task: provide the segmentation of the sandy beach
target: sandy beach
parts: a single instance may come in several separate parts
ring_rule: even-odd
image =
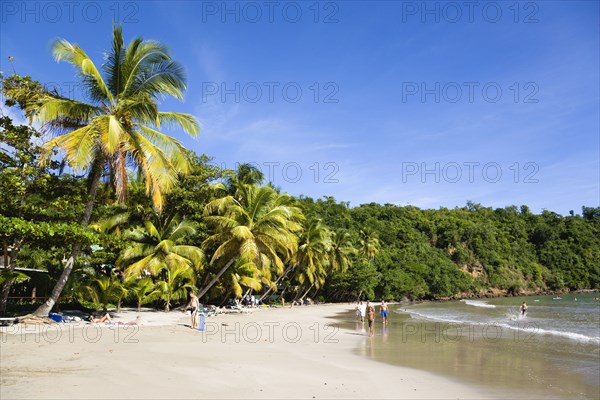
[[[136,326],[75,324],[3,327],[1,332],[0,398],[5,399],[90,398],[211,398],[222,399],[245,398],[365,398],[477,399],[494,397],[488,393],[427,372],[380,363],[354,354],[353,349],[371,339],[359,332],[338,328],[334,316],[352,309],[349,303],[291,308],[258,309],[251,313],[218,315],[206,319],[205,331],[191,330],[189,316],[181,312],[141,312]],[[115,322],[136,322],[137,312],[125,311],[116,315]]]

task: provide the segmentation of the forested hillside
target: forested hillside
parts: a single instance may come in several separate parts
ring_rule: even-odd
[[[440,298],[458,295],[470,296],[493,293],[514,294],[525,292],[571,290],[600,287],[600,208],[582,207],[582,215],[562,216],[550,211],[534,214],[525,206],[494,209],[469,202],[465,207],[453,209],[423,210],[410,206],[383,205],[371,203],[352,208],[331,198],[321,200],[303,199],[315,215],[320,215],[330,227],[350,229],[357,238],[361,229],[377,233],[381,249],[371,263],[359,262],[353,264],[350,273],[334,275],[327,285],[327,293],[334,298],[340,298],[351,291],[362,291],[368,297],[398,299],[404,296],[411,298]]]

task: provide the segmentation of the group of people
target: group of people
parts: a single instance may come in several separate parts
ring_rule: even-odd
[[[244,306],[251,307],[258,307],[260,303],[260,300],[253,295],[247,294],[243,300],[242,299],[242,303]]]
[[[357,318],[360,322],[364,322],[366,316],[368,322],[369,332],[369,336],[373,336],[374,332],[374,328],[373,326],[375,318],[375,312],[373,304],[369,301],[364,302],[358,301],[356,305],[356,312]],[[381,301],[380,310],[383,324],[386,325],[388,321],[388,307],[385,301]]]

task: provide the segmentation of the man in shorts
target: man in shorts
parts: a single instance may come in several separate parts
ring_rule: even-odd
[[[382,320],[384,325],[387,324],[388,310],[387,305],[384,300],[382,300],[380,308],[381,308],[381,312]]]
[[[197,296],[196,296],[191,290],[189,294],[190,300],[186,308],[187,309],[191,311],[191,325],[192,329],[196,329],[198,326],[198,321],[199,305],[199,300]]]

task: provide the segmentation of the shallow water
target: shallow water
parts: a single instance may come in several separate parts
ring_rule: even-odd
[[[389,306],[393,313],[386,328],[377,317],[374,337],[366,339],[356,352],[379,361],[425,370],[450,377],[485,389],[499,397],[515,398],[600,399],[600,302],[591,299],[598,294],[566,295],[560,300],[553,300],[552,296],[502,298],[485,300],[472,300],[438,303],[424,303],[405,307]],[[355,322],[352,313],[345,318],[345,326],[366,335],[366,325]],[[524,300],[530,306],[525,316],[520,316],[519,307]]]

